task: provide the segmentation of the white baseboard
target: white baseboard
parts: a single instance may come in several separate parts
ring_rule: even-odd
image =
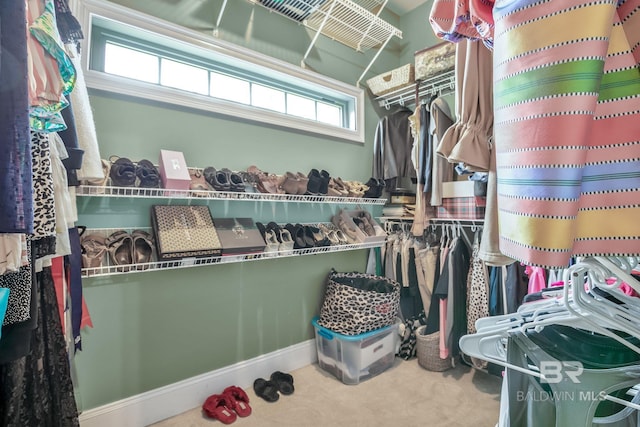
[[[274,371],[278,370],[286,372],[295,370],[317,362],[317,353],[314,340],[309,340],[304,342],[270,353],[166,386],[86,411],[80,415],[80,427],[139,427],[146,426],[200,406],[209,395],[220,392],[229,385],[235,385],[245,388],[252,387],[254,379],[261,377],[267,377]]]

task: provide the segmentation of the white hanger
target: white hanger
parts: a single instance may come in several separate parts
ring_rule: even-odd
[[[614,333],[609,328],[627,333],[632,336],[640,338],[640,328],[633,329],[635,322],[631,320],[625,320],[603,314],[601,310],[594,310],[590,303],[586,304],[583,299],[584,289],[583,280],[586,276],[586,272],[595,267],[589,263],[581,262],[565,270],[564,276],[565,284],[562,298],[538,301],[522,305],[518,312],[501,316],[496,316],[477,320],[476,325],[478,332],[460,338],[460,347],[465,354],[485,360],[491,361],[500,365],[524,372],[521,368],[507,363],[505,358],[500,357],[501,352],[491,351],[499,348],[499,344],[506,338],[511,331],[518,330],[539,329],[545,325],[560,324],[589,330],[612,338],[640,354],[640,348]],[[609,308],[606,304],[616,304],[601,298],[597,303]],[[539,377],[540,373],[533,371],[527,373]],[[633,301],[637,306],[640,301]],[[621,292],[617,292],[615,296],[618,297]]]

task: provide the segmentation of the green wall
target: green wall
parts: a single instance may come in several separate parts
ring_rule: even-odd
[[[84,293],[94,327],[83,332],[83,349],[76,357],[81,408],[86,410],[214,370],[313,338],[310,319],[318,313],[326,275],[331,267],[341,271],[364,270],[366,250],[328,254],[102,277],[84,280]],[[160,148],[183,151],[190,166],[243,169],[253,164],[269,172],[300,171],[306,173],[312,168],[324,168],[334,176],[365,181],[370,177],[373,148],[373,136],[378,118],[370,101],[366,101],[366,141],[363,145],[260,125],[238,118],[232,118],[91,90],[90,94],[102,158],[117,155],[136,161],[145,158],[156,162]],[[298,65],[307,47],[311,36],[301,26],[256,7],[253,14],[247,14],[245,2],[232,1],[223,20],[220,37]],[[257,221],[298,222],[326,221],[342,206],[298,203],[209,201],[214,216],[251,216]],[[156,200],[80,197],[78,201],[79,225],[106,228],[128,228],[149,226],[149,208]],[[353,85],[376,52],[359,53],[321,36],[308,61],[309,68]],[[382,53],[365,79],[399,66],[397,44]],[[249,33],[249,19],[254,21]]]
[[[432,0],[427,2],[401,17],[399,25],[406,36],[403,40],[404,44],[400,53],[400,64],[414,63],[414,52],[444,42],[437,38],[434,33],[429,22],[429,15],[433,2]]]

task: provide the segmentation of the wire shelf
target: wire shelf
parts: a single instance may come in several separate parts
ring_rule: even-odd
[[[278,1],[260,0],[248,0],[251,2],[267,8],[297,22],[301,22],[306,26],[349,47],[358,51],[364,51],[371,48],[379,48],[389,39],[394,36],[402,38],[402,32],[377,16],[387,2],[380,0],[328,0],[324,1],[312,0],[282,0]]]
[[[403,106],[415,104],[416,92],[416,86],[418,86],[418,98],[421,99],[431,95],[448,93],[455,90],[455,70],[450,70],[444,73],[439,74],[424,80],[420,80],[398,89],[375,98],[379,105],[388,109],[392,106],[398,104]]]
[[[242,192],[199,191],[185,190],[174,190],[155,188],[124,187],[108,186],[96,186],[82,185],[77,187],[76,196],[109,197],[130,197],[139,198],[172,199],[213,200],[258,201],[292,202],[305,203],[323,203],[369,205],[382,205],[386,204],[386,199],[326,196],[320,195],[298,195]]]
[[[263,252],[250,254],[232,255],[225,255],[217,257],[191,258],[185,258],[169,261],[159,261],[127,265],[107,265],[94,268],[82,268],[82,278],[93,278],[113,275],[139,273],[162,270],[189,268],[202,266],[255,261],[271,259],[297,257],[301,256],[310,255],[358,250],[384,246],[385,241],[381,241],[342,245],[329,246],[300,249],[295,249],[291,251]]]
[[[377,2],[362,2],[362,6],[353,1],[347,0],[334,0],[325,2],[316,12],[310,15],[306,22],[307,26],[357,51],[361,52],[373,48],[380,48],[392,36],[402,38],[402,32],[364,7],[369,7],[373,9],[382,5]]]

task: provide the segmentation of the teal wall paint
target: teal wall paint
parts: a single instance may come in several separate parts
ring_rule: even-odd
[[[437,38],[434,33],[429,22],[429,16],[434,0],[430,0],[412,11],[402,16],[400,20],[400,25],[404,32],[408,35],[404,41],[406,42],[400,54],[400,62],[403,64],[410,63],[414,63],[414,53],[419,50],[430,47],[443,42],[442,40]]]
[[[84,280],[84,294],[94,327],[83,331],[83,350],[76,355],[81,408],[87,410],[302,342],[314,336],[310,321],[318,312],[326,275],[331,267],[341,271],[364,270],[367,251],[353,251],[289,258],[93,278]],[[378,118],[369,100],[365,101],[366,142],[362,145],[258,124],[244,120],[92,90],[90,95],[102,157],[121,156],[136,161],[145,158],[157,162],[160,148],[183,151],[188,165],[242,170],[253,164],[268,172],[300,171],[306,173],[312,168],[324,168],[334,176],[365,181],[370,177],[373,148],[373,136]],[[253,33],[247,31],[247,17],[233,7],[244,8],[244,2],[232,1],[222,23],[221,37],[298,65],[311,37],[302,27],[286,19],[256,8]],[[297,203],[209,201],[214,217],[249,216],[258,221],[297,222],[327,221],[342,206]],[[149,207],[155,203],[168,203],[168,200],[96,198],[78,198],[79,224],[99,228],[128,228],[149,226]],[[376,52],[359,53],[321,36],[308,61],[308,66],[318,72],[353,85]],[[365,79],[399,66],[397,44],[382,53]],[[306,37],[305,44],[294,41],[281,45],[283,34],[289,38]],[[235,18],[239,28],[231,28]],[[254,39],[258,31],[263,40]],[[371,209],[379,215],[380,207]],[[207,203],[193,199],[190,203]],[[219,384],[221,390],[229,384]]]
[[[330,267],[344,272],[364,264],[364,251],[358,251],[258,261],[105,277],[86,280],[84,287],[94,326],[83,333],[83,350],[77,357],[81,404],[86,409],[169,384],[286,347],[314,337],[310,319],[318,313],[325,278]],[[221,390],[229,384],[219,384]]]

